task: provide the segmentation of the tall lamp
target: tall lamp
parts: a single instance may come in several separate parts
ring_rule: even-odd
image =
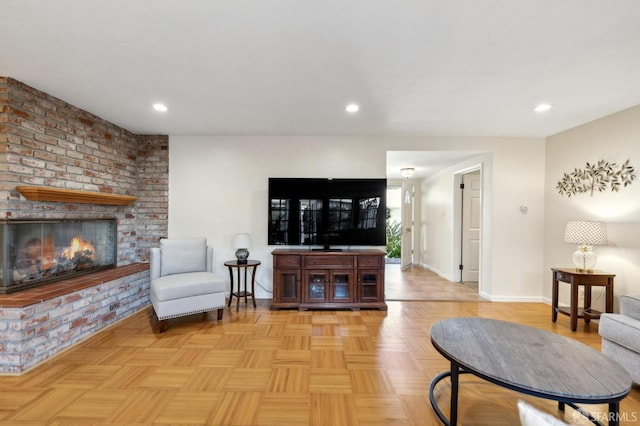
[[[246,233],[239,233],[234,235],[232,243],[234,248],[236,249],[235,255],[237,259],[238,263],[247,263],[247,261],[249,254],[248,248],[252,247],[251,244],[250,234]]]
[[[597,260],[597,256],[592,250],[591,245],[607,245],[607,238],[606,225],[604,222],[582,221],[569,221],[566,225],[564,239],[564,243],[578,244],[578,250],[573,253],[573,262],[579,272],[593,272]]]

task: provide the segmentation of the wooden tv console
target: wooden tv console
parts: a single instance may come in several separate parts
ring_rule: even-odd
[[[273,301],[270,309],[296,308],[300,310],[315,309],[347,309],[357,310],[364,308],[387,310],[384,298],[385,251],[373,249],[334,251],[317,251],[305,249],[277,249],[272,252],[273,260]]]

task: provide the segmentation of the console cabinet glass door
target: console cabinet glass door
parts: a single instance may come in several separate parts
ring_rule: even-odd
[[[275,298],[280,302],[291,302],[295,303],[301,301],[299,287],[300,279],[299,270],[293,269],[294,270],[278,269],[276,276],[276,280],[274,289],[277,293]]]
[[[306,272],[305,289],[305,302],[310,303],[352,302],[354,301],[353,288],[353,271],[329,270],[312,270]]]
[[[331,302],[352,302],[354,298],[352,294],[353,273],[350,271],[333,271],[331,274],[331,283],[332,295]]]
[[[305,290],[306,290],[305,299],[306,302],[319,303],[327,302],[329,293],[328,291],[329,283],[329,271],[318,270],[318,271],[306,271]]]
[[[359,297],[359,301],[364,302],[376,302],[383,299],[382,292],[383,288],[381,284],[381,275],[379,270],[371,269],[373,270],[358,270],[358,281],[360,292]]]

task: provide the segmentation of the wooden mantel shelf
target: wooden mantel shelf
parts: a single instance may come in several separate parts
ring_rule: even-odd
[[[132,196],[107,193],[85,191],[64,189],[52,187],[32,186],[17,186],[16,188],[27,200],[36,201],[62,202],[69,203],[97,204],[126,206],[136,201],[137,197]]]

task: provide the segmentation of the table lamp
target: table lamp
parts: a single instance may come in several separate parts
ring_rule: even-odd
[[[233,240],[233,246],[236,250],[235,255],[237,259],[238,263],[247,263],[247,261],[249,254],[248,248],[250,248],[251,244],[250,234],[246,233],[239,233],[234,235]]]
[[[607,238],[606,225],[604,222],[582,221],[569,221],[566,225],[564,237],[564,243],[578,244],[578,250],[573,253],[573,261],[578,272],[593,272],[597,258],[596,254],[592,250],[591,245],[607,245]]]

